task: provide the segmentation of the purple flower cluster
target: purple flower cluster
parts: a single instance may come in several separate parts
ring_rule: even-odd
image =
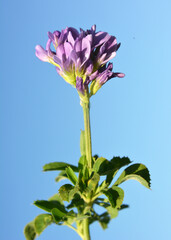
[[[96,93],[101,87],[105,83],[110,79],[114,77],[124,77],[124,73],[116,73],[112,72],[113,67],[112,63],[107,64],[108,61],[115,57],[117,51],[120,46],[117,42],[115,37],[110,35],[106,32],[101,32],[103,31],[96,32],[96,27],[94,24],[91,29],[86,31],[81,28],[79,33],[75,28],[69,27],[66,28],[61,31],[48,32],[48,36],[49,38],[46,45],[46,50],[39,45],[36,46],[36,55],[40,60],[51,63],[56,66],[58,74],[62,76],[66,81],[76,87],[80,96],[90,96]],[[54,47],[54,51],[51,50],[51,42]],[[89,94],[88,86],[91,82]]]

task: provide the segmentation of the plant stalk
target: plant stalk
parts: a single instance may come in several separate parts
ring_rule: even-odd
[[[91,140],[91,136],[90,119],[90,106],[89,102],[82,102],[83,112],[84,116],[84,120],[85,136],[86,153],[86,157],[88,165],[88,169],[91,170],[92,168],[92,155]],[[89,223],[89,219],[87,218],[83,220],[83,240],[90,240],[91,238],[90,239]]]
[[[91,140],[91,136],[90,119],[90,107],[89,102],[87,103],[88,102],[83,102],[82,105],[83,109],[84,119],[85,135],[85,139],[86,151],[86,157],[88,164],[88,168],[91,169],[92,169],[92,157]]]
[[[84,235],[83,240],[91,240],[90,236],[89,225],[89,219],[87,218],[83,220],[83,230],[84,234],[83,232]]]

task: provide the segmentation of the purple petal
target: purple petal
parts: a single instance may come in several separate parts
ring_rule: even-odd
[[[122,78],[126,76],[125,75],[124,73],[115,73],[116,77]]]
[[[85,38],[91,43],[89,44],[92,44],[92,40],[93,40],[92,34],[88,34]]]
[[[82,51],[84,54],[85,59],[83,63],[82,62],[82,66],[86,60],[90,57],[91,49],[90,41],[86,38],[83,38],[82,43]]]
[[[42,46],[38,45],[35,47],[36,52],[37,53],[35,53],[38,58],[42,61],[47,62],[49,62],[49,58],[47,52]]]
[[[89,82],[90,84],[90,79],[87,77],[85,81],[83,83],[83,79],[82,78],[77,76],[76,79],[76,87],[77,91],[83,95],[85,95],[85,91],[87,91],[88,87]]]
[[[118,45],[117,43],[117,50],[120,48],[121,44],[120,42]]]
[[[82,52],[81,51],[82,47],[81,49],[82,43],[82,38],[81,40],[80,38],[75,41],[74,49],[76,53]]]
[[[56,50],[56,54],[59,59],[62,60],[64,55],[65,55],[65,52],[64,45],[62,44],[58,46]]]
[[[92,81],[97,78],[97,77],[99,73],[98,69],[97,71],[96,71],[92,74],[89,76],[90,80]]]
[[[91,28],[91,29],[94,33],[96,30],[96,25],[94,24]]]
[[[59,32],[61,31],[54,31],[53,33],[54,37],[59,38],[61,33]]]
[[[66,42],[64,44],[64,49],[66,57],[67,59],[69,57],[73,49],[73,48],[70,43]]]
[[[84,94],[84,90],[83,79],[82,78],[77,76],[76,79],[76,88],[80,93]]]
[[[49,51],[50,50],[51,40],[49,38],[46,45],[46,50]]]
[[[90,59],[89,61],[86,65],[85,75],[87,76],[88,74],[88,76],[92,73],[93,69],[93,67],[94,67],[92,62],[91,61]]]
[[[83,66],[85,62],[89,59],[91,51],[91,46],[89,41],[86,37],[84,38],[78,38],[75,42],[74,49],[76,53],[78,58],[76,66],[78,68]]]
[[[49,31],[48,34],[49,39],[52,41],[54,41],[54,34]]]
[[[62,63],[60,59],[55,55],[53,57],[54,62],[58,64],[59,65],[63,64]]]
[[[107,67],[107,70],[112,71],[113,67],[113,63],[109,63]]]
[[[61,32],[60,36],[58,40],[58,45],[59,45],[65,42],[67,38],[68,28],[64,29],[61,31]]]
[[[70,59],[66,59],[68,60],[63,61],[63,67],[64,71],[69,72],[73,71],[72,70],[72,61]]]
[[[102,56],[100,59],[100,63],[103,64],[107,63],[107,62],[116,56],[116,52],[112,52],[111,54],[107,55],[104,56],[106,57]]]
[[[68,42],[72,44],[73,47],[75,42],[75,41],[73,36],[71,32],[69,30],[68,37]]]
[[[53,52],[52,52],[50,48],[51,44],[51,40],[49,38],[46,45],[46,50],[49,57],[54,58],[52,57],[56,54]]]
[[[109,40],[110,36],[107,32],[99,32],[95,34],[94,41],[94,48],[95,48],[101,45],[105,42]]]
[[[74,39],[75,39],[79,36],[79,32],[74,28],[70,27],[68,28],[68,32],[71,32]]]
[[[72,50],[72,52],[70,54],[70,58],[72,59],[75,64],[76,64],[78,57],[75,51],[76,50]]]
[[[60,36],[60,32],[58,31],[54,31],[53,33],[49,32],[48,31],[48,36],[51,41],[52,41],[55,48],[58,46],[58,40]]]

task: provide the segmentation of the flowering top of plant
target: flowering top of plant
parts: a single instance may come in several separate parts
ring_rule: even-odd
[[[124,77],[124,73],[116,73],[112,72],[113,67],[113,63],[106,63],[110,60],[116,55],[116,52],[120,46],[117,42],[115,37],[110,35],[106,32],[101,32],[103,31],[96,32],[96,27],[97,26],[93,25],[90,30],[85,31],[81,28],[79,33],[75,28],[69,27],[66,28],[61,31],[48,32],[48,36],[49,38],[46,45],[46,49],[39,45],[36,46],[36,56],[42,61],[51,63],[56,66],[57,71],[65,80],[67,82],[76,87],[81,98],[83,100],[95,94],[101,87],[105,83],[110,79],[114,77]],[[54,51],[51,50],[51,42],[54,47]],[[90,90],[87,88],[90,83]]]
[[[124,77],[124,73],[116,73],[112,72],[113,67],[112,63],[108,63],[115,55],[120,45],[114,36],[110,36],[107,32],[96,32],[96,27],[94,24],[91,29],[86,31],[80,29],[80,33],[75,29],[70,27],[65,29],[60,32],[56,31],[52,33],[48,33],[49,38],[47,42],[46,49],[44,49],[39,45],[36,46],[36,55],[40,60],[51,63],[56,66],[57,71],[65,80],[76,88],[80,97],[83,110],[84,126],[84,130],[81,130],[80,143],[80,150],[81,156],[77,165],[70,164],[65,162],[51,162],[43,166],[43,171],[60,171],[56,179],[56,183],[66,178],[69,183],[64,184],[60,187],[58,192],[47,200],[37,200],[33,204],[46,212],[39,215],[25,226],[24,231],[26,240],[33,240],[43,232],[50,224],[63,225],[68,226],[78,234],[82,240],[91,240],[89,226],[97,220],[103,229],[107,228],[110,221],[117,216],[119,211],[129,206],[123,203],[124,197],[124,191],[119,185],[130,179],[136,180],[146,187],[150,189],[150,175],[146,166],[139,163],[133,165],[128,157],[123,157],[115,156],[110,160],[97,155],[92,155],[90,112],[90,107],[89,100],[101,87],[105,83],[110,79],[114,77]],[[97,207],[103,208],[104,212],[100,214]],[[122,167],[126,167],[119,176],[118,173]],[[51,44],[53,44],[55,51],[50,50]]]

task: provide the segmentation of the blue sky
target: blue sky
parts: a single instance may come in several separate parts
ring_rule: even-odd
[[[171,165],[171,87],[170,73],[171,63],[171,48],[170,44],[171,34],[170,26],[171,20],[171,2],[167,0],[136,1],[116,0],[72,1],[39,0],[21,1],[0,0],[1,41],[0,104],[0,148],[1,178],[0,182],[1,196],[0,200],[1,212],[0,220],[1,224],[0,238],[8,240],[24,240],[23,231],[24,225],[43,211],[32,205],[34,200],[47,198],[57,192],[60,184],[56,184],[54,180],[56,173],[42,173],[42,166],[46,163],[54,161],[64,161],[76,164],[80,156],[79,147],[80,130],[83,126],[82,110],[79,104],[79,99],[76,91],[57,74],[55,68],[49,64],[39,61],[35,56],[35,47],[38,43],[44,46],[47,40],[47,31],[61,30],[67,26],[86,29],[96,24],[98,30],[106,31],[116,36],[121,45],[116,56],[112,61],[116,72],[124,72],[127,76],[123,79],[113,79],[105,85],[91,101],[91,117],[93,152],[108,158],[114,156],[129,156],[132,161],[144,163],[150,170],[152,181],[152,192],[146,189],[138,183],[131,180],[121,185],[125,191],[125,203],[129,204],[130,208],[121,212],[118,217],[111,222],[108,229],[103,231],[97,223],[90,228],[93,239],[148,240],[152,239],[159,240],[163,239],[169,240],[171,236],[170,222],[171,214],[171,183],[170,179]],[[73,239],[80,239],[77,235],[66,227],[49,226],[39,238],[40,240]]]

